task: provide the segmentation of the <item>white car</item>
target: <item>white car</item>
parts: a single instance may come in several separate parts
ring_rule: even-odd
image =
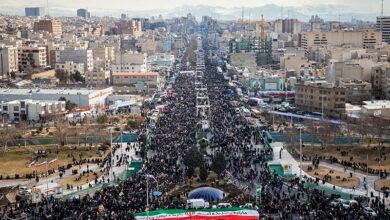
[[[365,207],[364,206],[363,211],[366,215],[376,217],[377,215],[375,211],[370,207]]]
[[[30,189],[25,186],[20,186],[19,188],[19,192],[25,194],[31,194],[32,190],[31,192],[31,189]]]

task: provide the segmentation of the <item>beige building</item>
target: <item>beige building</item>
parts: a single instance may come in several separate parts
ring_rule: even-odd
[[[151,94],[160,88],[160,77],[159,73],[155,72],[135,73],[137,72],[121,72],[117,73],[112,73],[112,83],[116,92],[120,94]]]
[[[290,55],[286,54],[285,56],[281,58],[281,62],[280,63],[281,69],[285,69],[291,71],[289,70],[294,70],[298,73],[299,73],[302,67],[306,67],[310,66],[310,63],[308,59],[303,56]]]
[[[341,117],[344,115],[345,111],[346,95],[346,91],[345,87],[336,87],[332,84],[325,81],[301,81],[296,84],[296,88],[295,103],[298,109],[305,111],[312,112],[323,113],[324,116]]]
[[[63,63],[56,63],[55,68],[57,70],[63,70],[71,74],[78,72],[82,75],[84,75],[85,71],[84,63],[78,63],[71,61],[66,61]]]
[[[90,71],[86,72],[85,77],[86,84],[89,85],[97,87],[103,87],[110,84],[110,71],[106,71],[102,70],[100,71]]]
[[[306,32],[302,34],[301,39],[301,46],[308,52],[309,48],[315,45],[321,45],[325,46],[328,45],[339,46],[346,45],[350,45],[354,47],[367,48],[372,48],[372,49],[376,48],[382,44],[382,37],[380,31],[372,30],[365,30],[363,31],[346,31],[324,32],[317,31],[315,32]]]
[[[36,46],[28,46],[24,47],[19,47],[18,50],[18,65],[20,70],[22,71],[29,67],[45,67],[47,64],[47,54],[46,47]]]
[[[39,21],[34,23],[34,31],[36,32],[45,31],[51,33],[52,33],[55,35],[61,35],[62,33],[62,24],[60,21],[52,20],[41,20]]]
[[[18,70],[18,52],[16,47],[12,46],[5,46],[0,45],[0,75],[2,78],[6,78],[8,73],[15,72],[19,71]]]
[[[377,66],[372,68],[371,73],[371,78],[373,90],[373,96],[377,99],[390,99],[390,67],[387,65],[380,65],[382,66]]]
[[[346,88],[345,93],[345,101],[349,103],[354,105],[358,105],[362,104],[363,101],[367,101],[372,99],[372,84],[364,81],[360,81],[354,80],[356,81],[343,81],[341,86]]]

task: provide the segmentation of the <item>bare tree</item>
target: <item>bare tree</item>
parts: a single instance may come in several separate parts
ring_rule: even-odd
[[[69,130],[69,126],[68,122],[67,122],[61,117],[56,117],[54,121],[54,125],[56,129],[55,134],[54,132],[56,139],[57,139],[60,146],[64,146],[66,143],[66,138],[68,134]]]
[[[6,126],[0,130],[0,144],[4,146],[4,150],[6,151],[8,147],[9,142],[13,140],[18,134],[17,130],[14,128],[10,128],[11,127]]]
[[[321,142],[322,149],[326,148],[327,145],[331,142],[332,138],[333,131],[332,130],[332,125],[329,121],[323,120],[321,120],[319,124],[318,131],[318,136]]]
[[[22,128],[24,140],[24,146],[27,147],[27,139],[28,123],[25,121],[21,121],[18,126],[21,130]]]

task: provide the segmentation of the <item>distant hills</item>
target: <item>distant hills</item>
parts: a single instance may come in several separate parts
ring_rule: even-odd
[[[188,6],[182,6],[171,9],[163,9],[136,11],[128,10],[98,9],[90,8],[91,14],[93,16],[106,16],[119,17],[123,13],[128,14],[129,17],[149,17],[162,15],[165,18],[184,16],[190,13],[199,19],[204,15],[212,16],[214,18],[226,20],[235,20],[242,17],[242,8],[229,8],[204,5]],[[349,21],[353,18],[361,20],[374,21],[377,15],[371,12],[373,10],[364,10],[364,8],[357,10],[353,8],[354,5],[339,5],[317,4],[315,5],[305,5],[283,8],[283,17],[297,18],[303,21],[308,21],[312,16],[317,14],[322,18],[326,20],[334,20]],[[262,13],[266,20],[273,20],[282,17],[282,7],[274,4],[269,4],[263,6],[247,8],[244,9],[245,19],[259,19]],[[50,9],[50,15],[55,16],[75,16],[76,12],[76,8],[69,8],[53,5]],[[9,5],[3,5],[0,9],[0,13],[23,15],[24,13],[24,8],[18,6],[13,7]]]

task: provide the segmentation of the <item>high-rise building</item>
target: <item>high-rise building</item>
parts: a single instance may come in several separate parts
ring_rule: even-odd
[[[43,16],[45,13],[45,9],[42,7],[27,7],[29,8],[25,8],[25,16]]]
[[[34,23],[34,30],[35,32],[44,31],[48,31],[46,32],[52,33],[56,35],[61,35],[62,33],[62,24],[60,21],[52,20],[41,20],[39,21]]]
[[[89,19],[90,17],[90,12],[86,9],[78,9],[77,12],[77,16],[80,17],[84,18],[85,19]]]
[[[18,55],[17,48],[13,46],[8,46],[0,45],[0,75],[2,78],[6,77],[8,73],[15,72],[18,70]]]
[[[310,47],[314,46],[323,45],[321,46],[330,45],[335,46],[350,45],[356,47],[358,47],[370,49],[374,49],[378,46],[382,44],[382,39],[381,32],[379,31],[367,29],[368,30],[356,31],[346,31],[324,32],[318,31],[302,33],[301,40],[301,45],[305,50],[307,54]]]
[[[382,31],[382,36],[383,42],[390,43],[390,16],[379,16],[381,17],[377,17],[377,21],[376,26],[378,31]]]
[[[287,33],[296,34],[301,32],[302,27],[302,23],[296,19],[278,19],[277,21],[276,19],[274,26],[275,32],[277,32],[279,34],[283,33]]]

